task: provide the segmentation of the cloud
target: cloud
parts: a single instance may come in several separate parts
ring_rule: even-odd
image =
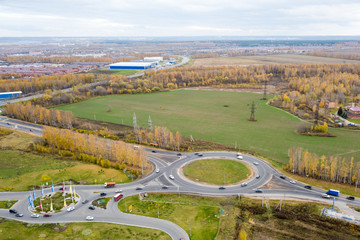
[[[305,0],[299,1],[277,0],[187,0],[178,1],[160,0],[147,1],[143,0],[40,0],[1,0],[0,5],[0,36],[180,36],[235,35],[243,36],[260,35],[360,35],[360,3],[356,0]]]

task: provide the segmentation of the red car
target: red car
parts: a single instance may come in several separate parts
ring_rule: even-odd
[[[42,216],[45,217],[51,217],[51,213],[46,213]]]

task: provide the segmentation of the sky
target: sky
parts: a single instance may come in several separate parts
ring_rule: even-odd
[[[164,36],[360,36],[360,0],[175,0],[38,0],[0,0],[0,37],[91,37]]]

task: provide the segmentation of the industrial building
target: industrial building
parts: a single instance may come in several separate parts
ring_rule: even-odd
[[[14,92],[4,92],[0,93],[0,101],[5,100],[6,100],[14,98],[21,97],[22,93],[22,91],[18,91]]]
[[[163,57],[145,57],[144,60],[144,62],[162,62],[163,61]]]
[[[154,62],[117,62],[119,63],[110,64],[110,69],[138,69],[142,70],[147,69],[153,67],[155,67],[156,63]]]

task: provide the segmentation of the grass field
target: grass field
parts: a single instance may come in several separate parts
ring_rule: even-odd
[[[247,178],[251,173],[247,166],[239,161],[224,159],[205,159],[192,162],[188,164],[183,168],[183,172],[185,176],[194,181],[203,182],[218,185],[224,185],[236,183]]]
[[[98,165],[82,163],[80,162],[60,159],[52,157],[48,155],[42,155],[34,154],[13,150],[0,150],[0,190],[15,190],[13,191],[29,190],[29,186],[41,185],[41,175],[47,175],[52,179],[48,181],[51,182],[58,183],[64,180],[74,179],[76,181],[82,181],[83,183],[94,184],[95,178],[99,184],[108,181],[123,182],[123,183],[131,181],[125,174],[118,170],[102,168]]]
[[[288,149],[293,146],[301,147],[315,153],[327,155],[329,154],[360,157],[359,132],[345,129],[330,129],[329,131],[338,137],[332,138],[304,136],[296,134],[295,131],[301,122],[299,119],[288,113],[271,106],[266,105],[265,101],[260,100],[261,95],[252,93],[243,93],[219,91],[192,91],[181,90],[177,91],[134,95],[120,95],[94,98],[83,102],[59,107],[59,109],[72,111],[76,116],[91,119],[95,115],[107,121],[132,125],[133,112],[136,113],[138,125],[146,127],[149,114],[154,125],[166,126],[173,131],[179,130],[183,136],[197,138],[232,146],[236,145],[242,149],[254,151],[271,160],[277,166],[282,166],[288,162]],[[258,122],[249,122],[250,109],[249,105],[253,100],[256,105],[255,116]],[[106,111],[109,103],[113,108],[111,113]]]
[[[42,239],[50,239],[54,240],[71,239],[101,240],[106,239],[119,239],[123,240],[130,239],[155,240],[171,240],[170,236],[163,232],[157,230],[121,225],[106,223],[80,223],[62,224],[64,223],[56,224],[30,224],[17,222],[4,219],[0,219],[0,239],[25,239],[29,240]]]
[[[289,54],[280,54],[276,55],[266,55],[250,56],[228,57],[204,58],[200,59],[196,59],[188,65],[195,66],[204,66],[227,65],[249,65],[284,64],[323,64],[346,63],[360,63],[360,61],[334,58],[324,57],[309,56],[305,55]]]
[[[0,201],[0,208],[5,209],[9,209],[18,201],[16,200],[9,200],[7,201]]]
[[[190,235],[190,227],[191,229],[191,240],[205,240],[214,239],[217,234],[219,223],[219,216],[221,208],[219,203],[223,198],[214,199],[212,198],[183,195],[179,198],[177,194],[150,194],[142,201],[140,201],[138,196],[126,197],[126,206],[128,207],[132,204],[132,214],[144,215],[157,218],[159,213],[159,217],[162,219],[168,220],[180,226]],[[125,201],[121,200],[118,206],[121,211],[125,212]]]
[[[91,72],[104,74],[119,75],[131,75],[136,73],[140,71],[139,70],[129,69],[96,69],[89,72]]]
[[[351,122],[358,124],[360,124],[360,119],[346,119],[349,120]]]

